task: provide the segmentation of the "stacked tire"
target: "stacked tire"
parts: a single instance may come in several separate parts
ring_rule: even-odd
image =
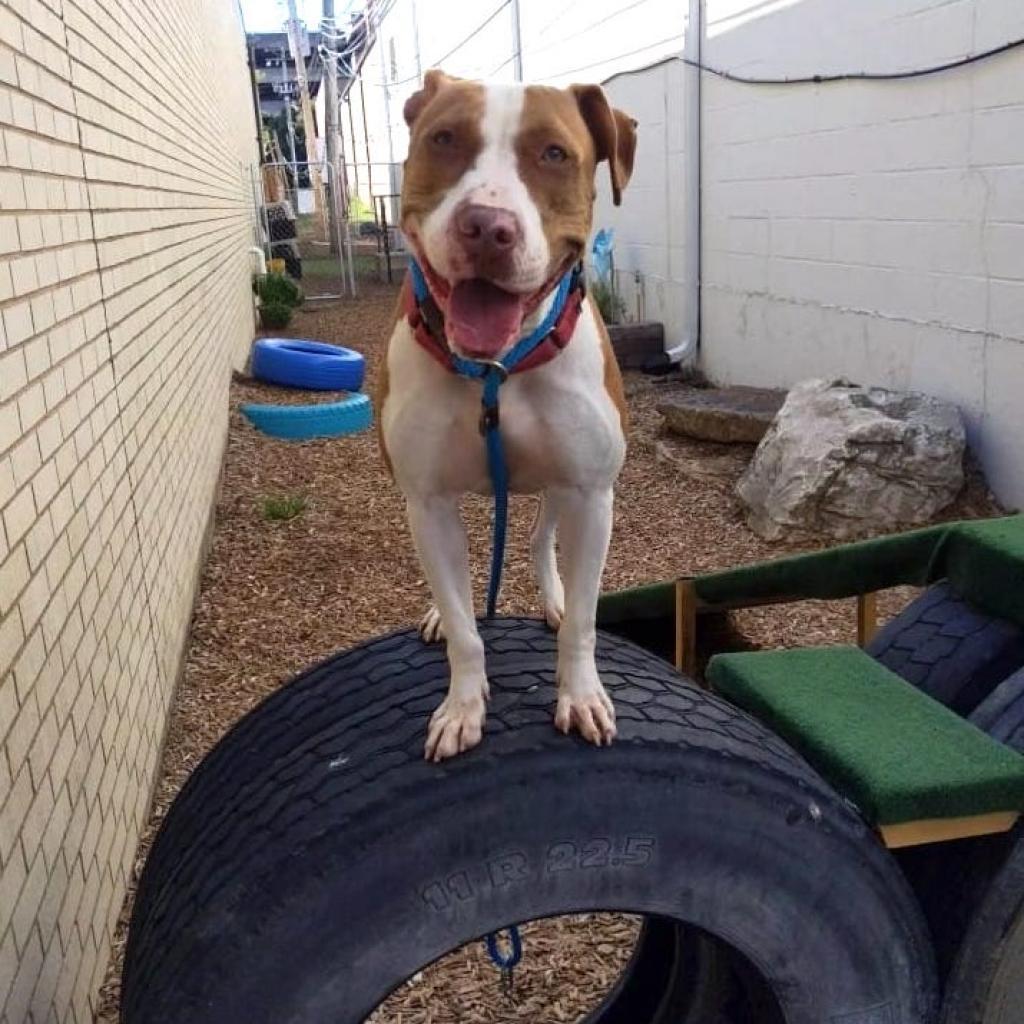
[[[945,988],[941,1024],[1019,1024],[1024,1009],[1024,825],[1020,824],[1007,834],[910,851],[900,856],[907,876],[915,887],[931,928]],[[868,649],[878,660],[1001,742],[1024,754],[1024,628],[972,606],[943,583],[931,588],[881,631]]]
[[[271,242],[286,241],[297,237],[296,219],[290,204],[286,202],[268,204],[265,208],[267,222]]]
[[[343,391],[352,393],[335,402],[300,405],[285,405],[246,403],[240,410],[257,429],[270,436],[288,440],[306,440],[338,437],[363,431],[372,424],[372,407],[369,397],[360,393],[365,377],[365,358],[351,349],[310,340],[289,338],[261,338],[254,343],[251,361],[252,374],[257,379],[277,386],[315,391]]]
[[[302,260],[297,241],[276,242],[271,245],[271,252],[272,258],[283,260],[287,274],[297,280],[302,280]]]
[[[265,205],[265,212],[272,258],[284,260],[287,273],[296,280],[302,280],[302,262],[297,239],[297,223],[293,209],[289,202],[279,202]]]

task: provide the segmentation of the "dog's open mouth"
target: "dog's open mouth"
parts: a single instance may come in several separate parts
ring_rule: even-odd
[[[482,278],[472,278],[457,282],[451,289],[448,299],[446,315],[446,330],[450,344],[470,356],[485,359],[493,359],[518,338],[525,313],[529,296],[513,294]]]
[[[416,246],[416,256],[435,301],[444,315],[446,335],[450,346],[470,358],[494,360],[518,340],[523,328],[523,322],[535,311],[573,262],[569,258],[558,272],[533,293],[513,293],[484,278],[470,278],[451,283],[439,275]]]

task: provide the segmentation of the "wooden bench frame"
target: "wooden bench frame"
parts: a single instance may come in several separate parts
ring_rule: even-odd
[[[675,586],[675,666],[679,671],[696,678],[697,648],[697,620],[698,614],[797,602],[805,598],[788,596],[720,603],[706,602],[697,595],[694,578],[685,577],[677,580]],[[877,632],[877,593],[871,592],[857,596],[857,644],[863,648],[869,644]]]
[[[933,819],[903,822],[875,827],[880,839],[890,849],[956,840],[1006,832],[1013,828],[1020,816],[1019,812],[1009,811],[946,819]],[[707,688],[705,681],[697,678],[697,624],[700,613],[720,612],[743,608],[796,602],[805,598],[788,596],[720,603],[705,602],[697,594],[694,578],[679,578],[675,585],[675,668],[694,679],[700,686]],[[857,644],[864,649],[877,633],[877,591],[856,596]]]

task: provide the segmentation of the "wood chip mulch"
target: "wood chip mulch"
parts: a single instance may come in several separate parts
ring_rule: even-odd
[[[237,411],[241,402],[300,399],[240,377],[232,384],[230,428],[212,545],[202,577],[182,681],[171,716],[151,820],[139,847],[136,870],[140,869],[153,836],[176,793],[203,756],[235,721],[300,669],[360,640],[417,622],[430,600],[408,533],[401,496],[384,470],[373,431],[347,438],[293,444],[259,435]],[[615,526],[604,584],[609,589],[726,567],[783,553],[787,548],[762,542],[746,528],[730,489],[745,460],[736,458],[737,448],[662,437],[656,403],[679,381],[631,374],[626,381],[632,416],[629,457],[619,482]],[[612,984],[636,937],[636,921],[614,914],[532,923],[526,933],[530,956],[518,974],[514,1007],[501,999],[497,976],[477,945],[456,953],[405,984],[373,1017],[374,1024],[497,1024],[578,1020]],[[302,307],[287,334],[338,342],[367,356],[367,392],[371,393],[394,309],[395,289],[369,283],[357,299]],[[852,601],[767,607],[735,614],[734,625],[751,645],[790,646],[854,641]],[[534,499],[513,499],[502,605],[506,613],[538,613],[527,549]],[[472,498],[465,505],[478,601],[485,590],[490,541],[490,502]],[[99,1024],[117,1021],[119,978],[131,892],[114,939],[109,973],[100,993]],[[994,514],[998,510],[975,479],[949,517]],[[301,513],[288,520],[266,518],[264,502],[267,498],[306,499]],[[908,598],[906,589],[883,596],[882,613],[893,614]],[[705,459],[715,459],[713,474],[679,470]]]

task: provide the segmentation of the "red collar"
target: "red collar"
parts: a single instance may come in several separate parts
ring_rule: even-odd
[[[402,285],[402,307],[417,343],[423,348],[442,366],[450,372],[455,372],[451,351],[444,336],[443,317],[433,299],[429,298],[421,304],[416,301],[409,274]],[[514,374],[533,369],[553,359],[567,346],[573,335],[582,309],[585,296],[585,286],[581,272],[576,284],[566,300],[562,310],[552,329],[530,354],[509,372]]]

